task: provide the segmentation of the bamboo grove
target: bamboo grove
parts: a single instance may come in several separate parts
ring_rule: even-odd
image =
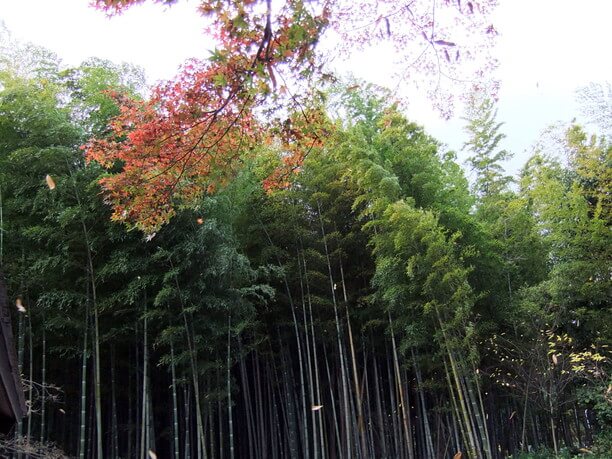
[[[60,68],[53,56],[35,48],[17,64],[4,55],[0,96],[0,257],[13,302],[19,364],[30,413],[2,443],[3,454],[15,457],[159,458],[500,458],[547,450],[553,454],[610,453],[612,416],[609,364],[611,269],[610,210],[611,148],[605,137],[590,136],[579,126],[570,126],[558,144],[537,150],[516,178],[506,176],[500,162],[509,155],[498,148],[502,135],[492,102],[475,102],[466,124],[471,140],[466,146],[474,178],[471,186],[453,154],[387,102],[383,92],[366,86],[330,89],[325,110],[333,132],[305,161],[286,189],[266,193],[260,184],[283,156],[277,145],[262,145],[256,155],[249,155],[224,189],[203,195],[196,206],[179,209],[171,222],[147,237],[113,222],[97,181],[106,173],[96,162],[85,163],[81,147],[91,135],[105,136],[107,123],[119,111],[108,90],[136,96],[143,81],[137,70],[94,59],[73,70]]]

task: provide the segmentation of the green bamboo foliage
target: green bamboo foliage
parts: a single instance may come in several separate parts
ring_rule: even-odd
[[[32,414],[17,427],[16,436],[49,452],[53,442],[67,455],[81,458],[162,457],[187,458],[455,458],[502,459],[530,448],[583,448],[605,457],[610,420],[605,399],[611,365],[605,346],[609,339],[609,194],[610,146],[575,126],[567,132],[568,163],[551,160],[543,151],[530,160],[514,190],[503,172],[500,129],[490,103],[471,118],[473,164],[479,176],[472,192],[455,157],[387,101],[387,94],[364,86],[329,94],[339,118],[329,120],[336,127],[320,148],[314,148],[287,189],[264,192],[259,184],[285,154],[274,144],[246,153],[231,183],[213,195],[203,194],[196,208],[182,208],[157,234],[144,236],[112,222],[98,183],[104,171],[84,161],[79,147],[92,132],[103,137],[108,120],[119,110],[106,88],[134,95],[138,85],[128,68],[95,59],[75,69],[49,68],[45,78],[0,73],[0,257],[13,301],[19,297],[27,312],[15,311],[18,360]],[[9,447],[0,439],[1,455]]]

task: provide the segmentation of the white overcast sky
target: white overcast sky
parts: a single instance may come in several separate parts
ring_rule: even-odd
[[[579,114],[573,97],[575,89],[592,81],[601,82],[612,80],[612,62],[610,26],[612,15],[612,0],[501,0],[493,21],[501,35],[495,53],[500,62],[499,74],[502,84],[499,106],[499,120],[505,122],[504,131],[508,136],[505,146],[517,155],[509,169],[514,172],[526,159],[531,146],[545,127],[557,121],[569,121]],[[169,8],[153,4],[146,4],[130,9],[121,16],[110,18],[88,6],[89,0],[0,0],[0,19],[17,39],[41,45],[57,53],[67,65],[77,65],[83,60],[92,56],[134,63],[144,68],[150,81],[172,77],[181,63],[187,58],[205,56],[211,42],[204,36],[203,21],[195,12],[198,0],[184,0]],[[445,121],[419,103],[409,108],[409,116],[422,124],[436,137],[455,149],[460,149],[465,138],[459,113],[452,121]],[[381,67],[368,62],[363,69],[351,68],[352,74],[384,84],[387,71],[380,71]]]

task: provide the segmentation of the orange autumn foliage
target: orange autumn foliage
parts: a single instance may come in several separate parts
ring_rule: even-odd
[[[391,21],[406,20],[408,32],[393,31],[395,40],[405,46],[416,36],[435,54],[423,62],[423,71],[430,71],[430,61],[445,62],[441,57],[452,48],[453,56],[440,71],[451,73],[459,58],[459,46],[449,40],[438,23],[435,34],[427,0],[407,3],[403,6],[394,1],[359,1],[357,5],[340,0],[324,0],[319,2],[287,1],[273,5],[271,0],[253,0],[211,1],[201,0],[198,11],[210,21],[209,32],[217,39],[218,46],[208,60],[190,60],[177,77],[156,87],[148,100],[140,101],[116,95],[122,113],[110,122],[111,134],[103,138],[92,139],[85,147],[87,158],[109,169],[110,174],[101,180],[107,201],[114,209],[113,218],[151,234],[175,214],[177,205],[194,203],[204,193],[213,193],[233,178],[242,163],[262,145],[274,145],[279,148],[280,164],[263,182],[263,187],[268,190],[288,185],[292,174],[299,170],[305,158],[312,149],[321,147],[331,129],[322,110],[313,102],[313,82],[326,74],[316,52],[316,46],[326,29],[332,26],[344,37],[340,49],[392,37]],[[467,29],[477,16],[485,19],[494,0],[462,4],[448,0],[440,4],[457,17],[465,19]],[[143,0],[96,0],[93,4],[111,14],[116,14]],[[376,16],[370,24],[371,34],[364,34],[364,27],[342,30],[343,21],[352,27],[364,18],[363,11]],[[175,0],[158,0],[159,3],[172,4]]]

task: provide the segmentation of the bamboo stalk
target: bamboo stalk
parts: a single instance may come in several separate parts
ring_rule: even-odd
[[[317,350],[317,346],[312,307],[312,301],[306,261],[302,247],[302,258],[304,269],[304,276],[306,287],[306,293],[310,323],[310,334],[312,342],[312,346],[314,366],[314,373],[316,397],[315,405],[322,405],[322,395],[320,381]],[[321,449],[321,455],[322,459],[325,459],[326,455],[326,450],[324,430],[324,417],[319,409],[318,414],[319,433]]]
[[[232,408],[231,385],[231,353],[231,315],[229,315],[228,320],[228,327],[227,350],[227,366],[226,381],[227,387],[228,409],[228,417],[229,439],[229,443],[230,459],[234,459],[234,436],[233,423]]]
[[[388,310],[388,317],[390,325],[392,342],[392,346],[393,360],[399,401],[402,414],[402,423],[409,459],[414,459],[414,452],[411,432],[409,415],[410,416],[407,400],[404,399],[404,393],[399,364],[397,349],[391,316]]]
[[[111,402],[112,406],[111,425],[111,431],[112,435],[111,440],[111,449],[113,452],[113,458],[119,458],[118,432],[117,407],[116,400],[116,391],[115,368],[115,364],[116,360],[115,355],[115,347],[113,344],[111,347]]]
[[[173,412],[173,437],[174,455],[174,459],[180,459],[180,437],[178,417],[178,408],[177,385],[175,362],[174,345],[172,339],[170,343],[171,357],[171,380],[172,390]]]
[[[148,386],[147,382],[148,368],[148,329],[147,306],[146,298],[143,303],[144,307],[143,320],[143,360],[142,383],[142,397],[141,426],[140,449],[139,457],[142,459],[147,459],[149,442],[148,441],[149,430],[148,421]]]
[[[430,426],[425,401],[422,378],[414,348],[411,346],[411,351],[415,373],[417,379],[419,399],[420,399],[423,426],[425,437],[425,444],[428,457],[433,457],[435,456]]]
[[[344,348],[342,344],[342,337],[338,312],[338,308],[335,291],[335,285],[332,272],[331,262],[323,220],[321,210],[320,203],[317,201],[318,214],[326,258],[333,306],[337,337],[337,343],[339,352],[342,386],[342,392],[344,412],[345,445],[347,457],[352,457],[351,430],[350,414],[349,395],[348,379],[345,359]]]
[[[302,316],[306,350],[307,381],[309,390],[310,404],[313,407],[318,404],[315,399],[314,392],[311,349],[310,342],[308,335],[308,324],[306,314],[306,303],[304,285],[304,280],[302,274],[302,265],[300,261],[300,254],[298,250],[297,256],[299,280],[300,282],[300,286],[302,309]],[[318,459],[320,452],[318,442],[319,444],[319,437],[317,433],[317,410],[311,409],[311,423],[313,431],[313,449],[314,459]]]
[[[41,371],[42,375],[41,386],[41,416],[40,439],[40,443],[44,444],[45,435],[46,411],[46,343],[46,333],[45,314],[43,309],[42,342],[42,360]]]

